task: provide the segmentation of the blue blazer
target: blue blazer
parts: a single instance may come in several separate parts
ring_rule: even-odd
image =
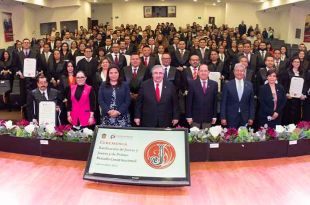
[[[232,122],[236,120],[238,115],[239,110],[240,108],[241,115],[243,119],[243,121],[247,122],[250,119],[254,120],[255,115],[254,104],[254,94],[253,87],[252,83],[246,80],[244,80],[244,89],[242,97],[240,101],[239,100],[236,86],[236,82],[235,79],[234,79],[225,84],[222,94],[221,109],[221,119],[225,119],[229,122]]]
[[[268,83],[260,87],[259,97],[260,107],[259,115],[261,121],[267,121],[267,117],[273,115],[273,113],[276,112],[281,115],[283,110],[286,103],[286,93],[282,85],[278,84],[276,84],[277,101],[277,105],[275,112],[274,110],[274,103],[271,89]]]
[[[218,86],[217,82],[210,80],[208,80],[206,94],[203,93],[203,90],[200,79],[196,79],[196,80],[189,81],[189,86],[187,98],[187,113],[186,117],[189,118],[193,118],[193,121],[197,123],[205,122],[210,123],[212,120],[212,118],[217,118],[217,100]]]
[[[130,90],[128,85],[126,82],[122,82],[121,86],[116,87],[116,110],[120,112],[122,114],[126,114],[128,113],[128,109],[130,105],[131,100],[130,95]],[[113,88],[110,86],[106,87],[106,82],[103,82],[100,87],[99,90],[99,96],[98,98],[99,104],[102,110],[102,115],[106,115],[106,114],[110,109],[110,104],[111,104]]]

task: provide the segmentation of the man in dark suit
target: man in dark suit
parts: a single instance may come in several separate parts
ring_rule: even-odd
[[[87,47],[85,50],[85,58],[79,61],[77,65],[77,71],[81,71],[80,70],[84,72],[87,78],[86,83],[91,86],[94,86],[96,83],[96,73],[98,70],[98,61],[97,59],[92,57],[93,53],[91,49],[92,48]]]
[[[180,38],[176,36],[173,38],[173,42],[171,46],[170,44],[167,49],[168,49],[168,52],[172,55],[177,49],[178,44],[180,40]]]
[[[209,59],[208,56],[209,58],[209,51],[206,47],[206,40],[203,38],[202,37],[199,41],[199,48],[197,49],[195,54],[199,56],[200,62],[202,64],[207,64]]]
[[[254,83],[254,79],[255,75],[254,71],[250,69],[248,69],[248,58],[245,56],[241,55],[239,58],[239,63],[243,64],[245,68],[245,75],[244,79],[253,83]]]
[[[120,48],[118,43],[113,43],[112,48],[112,53],[106,55],[106,57],[110,59],[112,63],[113,62],[116,65],[122,70],[123,67],[127,66],[127,64],[126,57],[124,55],[120,54]]]
[[[142,83],[139,93],[135,111],[135,117],[134,121],[138,126],[149,127],[160,127],[164,128],[167,127],[176,126],[179,118],[179,114],[177,96],[174,86],[169,82],[164,79],[164,68],[160,65],[155,65],[152,70],[152,78]]]
[[[176,67],[184,67],[189,66],[190,51],[189,51],[185,49],[186,47],[185,41],[181,40],[178,45],[178,49],[171,55],[172,57],[172,65]]]
[[[211,124],[216,124],[217,112],[217,100],[218,86],[217,82],[208,79],[209,77],[209,73],[208,66],[204,64],[199,66],[198,75],[200,78],[189,82],[189,85],[187,99],[187,110],[186,108],[187,121],[189,125],[199,127],[197,128],[203,129],[211,127]]]
[[[131,54],[136,52],[137,50],[136,46],[135,45],[131,43],[130,36],[128,35],[127,34],[124,38],[126,49],[126,53],[127,55],[131,55]]]
[[[149,46],[144,46],[142,50],[143,56],[141,57],[141,61],[144,66],[148,71],[147,75],[149,79],[151,76],[151,70],[156,63],[156,58],[152,56],[151,55],[151,50]]]
[[[49,62],[52,60],[52,56],[53,56],[51,52],[50,53],[50,48],[49,44],[45,43],[43,47],[43,53],[39,55],[39,66],[40,68],[43,72],[45,76],[47,76],[48,66]]]
[[[38,55],[35,51],[30,49],[30,40],[26,38],[26,39],[23,40],[22,48],[23,47],[22,51],[18,52],[17,55],[17,70],[16,74],[20,77],[20,99],[21,105],[25,105],[27,97],[27,93],[32,90],[36,87],[36,81],[35,77],[31,78],[32,77],[24,77],[23,73],[24,69],[24,60],[27,58],[31,58],[36,60],[36,75],[40,72],[38,60]]]
[[[265,58],[268,56],[272,56],[266,49],[267,47],[265,42],[261,42],[259,45],[259,49],[256,54],[257,54],[257,67],[256,71],[258,71],[260,68],[265,67],[264,61],[265,63]]]
[[[105,42],[104,51],[106,55],[112,52],[112,40],[109,38],[107,38]]]
[[[245,35],[247,31],[247,28],[245,24],[244,25],[244,21],[242,21],[240,25],[239,23],[238,30],[241,37],[244,33]]]
[[[278,82],[283,85],[284,85],[284,82],[285,76],[287,73],[287,69],[289,62],[287,58],[283,58],[285,59],[281,60],[281,53],[279,49],[275,49],[274,52],[274,67],[276,71],[277,75]]]
[[[48,83],[46,78],[43,74],[37,78],[37,88],[28,93],[27,100],[27,120],[31,122],[38,122],[39,116],[39,103],[43,101],[54,101],[56,104],[56,111],[59,112],[60,110],[60,102],[61,104],[60,94],[58,90],[52,88],[48,88]]]
[[[94,41],[94,45],[93,45],[96,50],[99,48],[104,47],[105,42],[103,41],[102,36],[101,34],[97,34],[96,39]]]
[[[133,126],[134,113],[136,102],[138,96],[139,90],[143,81],[147,80],[147,72],[148,72],[145,67],[141,64],[141,60],[138,54],[132,54],[131,57],[131,66],[124,67],[123,70],[123,80],[129,83],[131,98],[131,104],[129,108],[129,111],[131,119]]]
[[[255,92],[255,93],[258,97],[259,93],[258,92],[261,85],[264,85],[267,79],[267,72],[270,70],[274,70],[274,58],[271,56],[267,56],[265,59],[265,63],[264,63],[266,66],[259,69],[256,75],[256,83],[254,88]]]
[[[248,42],[247,42],[243,44],[243,52],[238,54],[239,58],[240,56],[244,56],[246,57],[248,61],[248,65],[247,69],[252,70],[254,72],[256,72],[257,64],[257,54],[251,53],[251,44]]]
[[[245,67],[240,63],[235,65],[234,71],[235,79],[230,81],[224,86],[222,94],[221,109],[221,125],[236,128],[247,125],[252,126],[253,124],[253,120],[255,116],[254,101],[254,95],[253,86],[251,82],[244,80],[245,71]]]

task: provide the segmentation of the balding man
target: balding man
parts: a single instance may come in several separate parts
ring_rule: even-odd
[[[253,120],[255,116],[254,109],[254,95],[253,86],[251,82],[244,80],[245,72],[245,68],[243,64],[239,63],[234,66],[234,73],[235,79],[231,80],[224,86],[222,94],[221,111],[221,125],[236,128],[247,125],[252,126],[253,124]]]
[[[163,127],[161,128],[176,126],[178,122],[179,117],[179,113],[177,96],[175,88],[170,82],[164,79],[164,68],[160,65],[155,65],[152,70],[152,79],[147,80],[142,83],[139,93],[136,105],[134,122],[135,121],[136,125],[144,127]]]

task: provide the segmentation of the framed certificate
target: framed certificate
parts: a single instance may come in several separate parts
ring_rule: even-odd
[[[24,77],[29,77],[33,78],[36,77],[36,59],[32,58],[25,58],[24,61],[23,73]]]
[[[294,98],[300,98],[302,96],[302,92],[304,83],[304,79],[299,77],[292,77],[289,91],[290,96],[292,96]]]
[[[56,103],[52,101],[41,101],[39,104],[39,125],[51,125],[55,126],[56,124]]]
[[[221,90],[221,73],[219,72],[210,72],[209,75],[209,79],[217,82],[218,84],[218,92],[222,91]]]

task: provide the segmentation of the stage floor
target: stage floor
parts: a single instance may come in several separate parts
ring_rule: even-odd
[[[257,205],[289,205],[310,205],[310,156],[264,160],[227,162],[213,162],[191,163],[191,187],[173,188],[149,187],[122,185],[100,184],[82,180],[86,162],[56,159],[0,152],[0,204],[11,205],[88,205],[96,204],[131,205],[161,204],[166,205],[188,205],[192,204],[197,205]]]

